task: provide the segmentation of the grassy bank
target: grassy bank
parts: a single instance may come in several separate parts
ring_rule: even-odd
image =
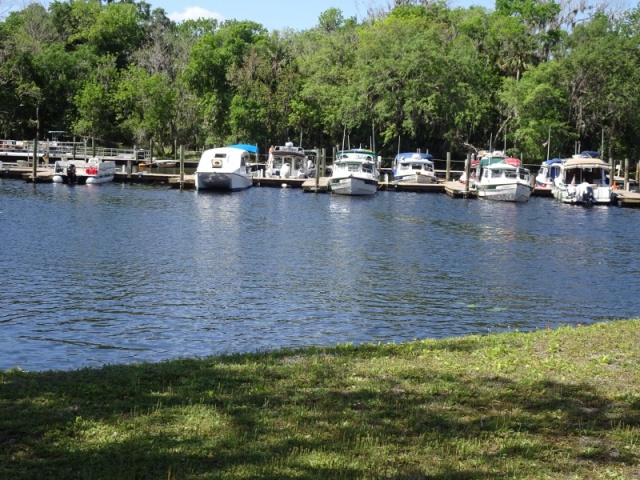
[[[0,372],[0,478],[175,479],[317,478],[474,479],[494,478],[577,479],[640,479],[640,319],[556,330],[387,345],[296,350],[128,366],[112,366],[68,372],[27,373],[16,370]]]

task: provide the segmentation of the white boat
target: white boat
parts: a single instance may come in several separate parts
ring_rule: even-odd
[[[563,161],[560,173],[554,181],[552,193],[554,198],[568,204],[594,205],[592,204],[610,205],[612,193],[609,181],[609,165],[601,159],[579,154]]]
[[[377,158],[374,152],[364,149],[351,149],[338,152],[333,166],[332,175],[329,181],[329,187],[331,192],[336,194],[357,196],[370,195],[376,194],[379,181],[379,173],[377,167]]]
[[[116,170],[116,165],[114,161],[105,161],[95,157],[92,157],[86,160],[76,159],[59,160],[54,163],[54,174],[52,179],[54,183],[77,184],[99,184],[113,181]]]
[[[252,155],[257,156],[258,148],[252,145],[238,144],[229,146],[205,150],[202,154],[195,175],[195,186],[197,190],[239,191],[251,187],[253,182],[253,176],[249,166],[252,160]]]
[[[533,186],[530,180],[530,174],[529,170],[517,165],[504,162],[498,162],[482,166],[480,176],[475,185],[478,197],[492,200],[514,202],[527,202],[529,199],[533,190]]]
[[[555,179],[559,174],[561,170],[563,159],[557,158],[552,159],[544,161],[541,166],[535,179],[536,185],[537,187],[548,188],[552,187]]]
[[[432,184],[437,183],[437,179],[434,168],[433,158],[430,154],[417,152],[415,153],[400,153],[395,157],[393,167],[393,184],[406,183]]]
[[[302,148],[294,146],[292,142],[286,142],[285,146],[277,146],[270,148],[265,173],[266,178],[300,178],[298,179],[308,178],[308,172],[311,167],[311,163]]]

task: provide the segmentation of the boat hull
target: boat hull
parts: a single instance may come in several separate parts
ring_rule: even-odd
[[[479,198],[483,198],[491,200],[499,201],[523,203],[528,201],[531,195],[533,188],[531,185],[520,183],[515,184],[501,184],[484,186],[486,185],[476,184],[477,193]]]
[[[252,176],[248,174],[244,174],[231,172],[197,172],[195,178],[196,189],[201,190],[235,191],[242,191],[252,186]]]
[[[437,178],[434,176],[422,174],[409,174],[411,175],[406,175],[395,177],[393,183],[396,184],[414,183],[421,184],[433,184],[437,183]]]
[[[87,162],[79,160],[57,161],[54,166],[55,170],[52,180],[54,183],[75,184],[83,185],[98,184],[112,182],[115,176],[116,166],[114,161],[99,161],[92,159]],[[74,174],[70,175],[69,166],[75,167]]]
[[[348,177],[336,178],[331,178],[330,183],[330,188],[332,193],[340,195],[360,196],[373,195],[377,193],[378,181],[373,179],[365,178],[360,178],[353,176]]]
[[[580,184],[582,185],[555,185],[552,191],[553,197],[563,203],[577,205],[611,205],[611,188],[607,186],[599,186]]]

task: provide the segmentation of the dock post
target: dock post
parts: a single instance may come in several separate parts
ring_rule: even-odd
[[[466,176],[465,187],[464,198],[468,198],[469,196],[471,179],[470,178],[470,172],[471,154],[467,152],[467,156],[465,164],[465,178]]]
[[[446,172],[445,179],[448,183],[449,182],[451,177],[451,152],[447,152],[446,157]]]
[[[615,163],[613,159],[613,157],[609,157],[610,178],[610,186],[612,189],[615,182]]]
[[[624,191],[629,191],[629,159],[625,157],[624,162]]]
[[[33,142],[33,158],[32,175],[32,179],[34,184],[36,183],[37,175],[37,167],[38,163],[37,150],[38,146],[37,143],[38,141],[36,137]]]
[[[132,162],[131,160],[127,160],[127,178],[129,179],[131,178],[132,170]]]
[[[150,140],[150,163],[154,162],[153,161],[153,157],[154,141],[152,137]]]
[[[184,145],[180,145],[180,190],[183,190],[184,186]]]
[[[317,151],[316,149],[316,158],[315,181],[315,188],[314,193],[318,193],[319,185],[320,171],[322,167],[324,173],[324,167],[323,163],[324,163],[323,159],[321,158],[322,154],[322,150],[318,149]]]

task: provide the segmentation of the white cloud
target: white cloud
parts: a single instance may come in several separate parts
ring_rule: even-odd
[[[201,7],[188,7],[182,12],[173,12],[168,14],[168,18],[176,22],[188,20],[196,20],[200,18],[208,19],[209,18],[216,19],[220,21],[224,21],[224,17],[221,14],[216,12],[212,12]]]

